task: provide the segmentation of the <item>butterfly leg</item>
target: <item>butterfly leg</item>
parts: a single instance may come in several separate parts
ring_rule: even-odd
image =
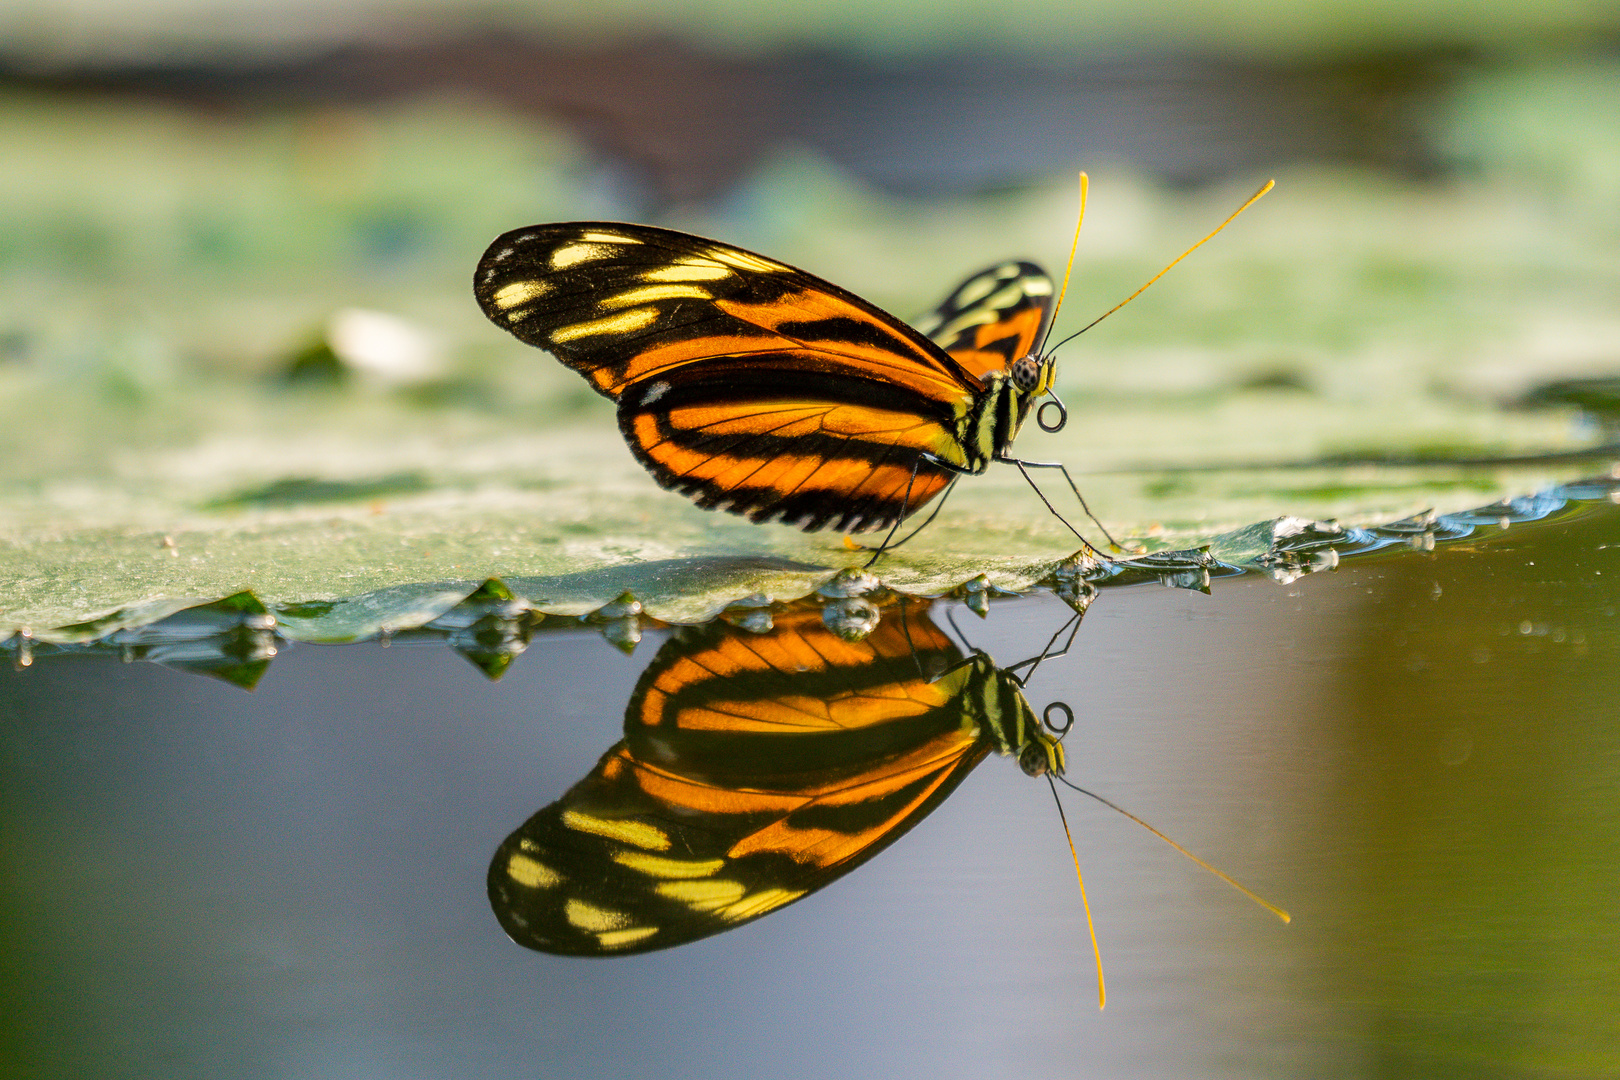
[[[997,457],[996,461],[1015,465],[1049,510],[1092,551],[1100,557],[1108,558],[1099,551],[1058,512],[1027,472],[1027,468],[1043,468],[1059,470],[1075,495],[1087,516],[1094,522],[1116,551],[1125,551],[1123,547],[1108,531],[1090,510],[1083,496],[1064,465],[1056,462],[1033,462],[1007,457]]]
[[[1026,685],[1028,680],[1041,663],[1047,659],[1055,659],[1066,655],[1072,646],[1080,628],[1083,613],[1077,611],[1069,620],[1055,632],[1038,655],[1002,669],[1022,687]],[[1053,647],[1059,638],[1067,629],[1069,636],[1060,649],[1053,651]],[[1016,671],[1027,666],[1030,670],[1022,676],[1017,676]]]
[[[898,541],[890,543],[904,518],[897,518],[882,542],[877,546],[872,557],[864,566],[869,567],[874,564],[881,555],[907,542],[923,530],[939,513],[960,475],[959,473],[945,488],[927,518],[907,535]],[[911,492],[918,472],[925,459],[934,464],[942,464],[928,454],[914,462],[901,505],[909,505]],[[851,545],[860,550],[874,550],[867,545]]]
[[[890,540],[900,524],[898,520],[866,566],[870,566],[880,555],[899,547],[913,538],[931,523],[939,513],[950,493],[954,488],[957,478],[953,478],[940,495],[934,507],[926,518],[914,529],[904,537],[891,543]]]
[[[1083,619],[1083,612],[1076,612],[1055,631],[1039,654],[1009,666],[999,669],[1022,688],[1026,686],[1029,678],[1044,660],[1058,658],[1068,654],[1077,636]],[[974,662],[979,657],[988,655],[981,650],[973,646],[954,618],[954,614],[949,608],[945,612],[946,619],[965,647],[973,654],[935,676],[929,681],[935,681]],[[1053,646],[1067,631],[1068,635],[1061,648],[1054,650]],[[1030,670],[1021,676],[1017,673],[1027,666]]]
[[[871,558],[864,565],[863,569],[872,566],[889,548],[890,542],[903,519],[903,514],[897,517],[884,539],[875,550]],[[910,496],[920,464],[920,458],[913,466],[901,504],[902,508],[909,504]]]

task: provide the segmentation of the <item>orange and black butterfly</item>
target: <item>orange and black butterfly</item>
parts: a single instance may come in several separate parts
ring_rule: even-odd
[[[675,632],[643,674],[626,710],[624,740],[607,752],[590,774],[503,841],[487,874],[490,900],[503,929],[519,944],[554,954],[608,956],[668,948],[736,927],[824,887],[876,855],[928,815],[991,751],[1013,755],[1030,775],[1062,774],[1064,751],[1025,702],[1016,669],[1000,669],[982,652],[965,655],[928,617],[929,601],[912,601],[890,609],[872,634],[852,642],[828,629],[818,609],[780,614],[768,633],[754,634],[722,622]]]
[[[698,505],[815,530],[830,526],[848,532],[890,528],[944,491],[958,476],[983,472],[993,460],[1003,459],[1036,400],[1051,390],[1055,365],[1037,353],[1051,315],[1052,280],[1028,262],[1005,262],[970,277],[916,329],[832,283],[779,262],[715,241],[651,226],[595,222],[535,225],[496,238],[476,268],[475,295],[487,317],[525,342],[550,352],[618,404],[619,426],[634,454],[661,485],[691,497]]]

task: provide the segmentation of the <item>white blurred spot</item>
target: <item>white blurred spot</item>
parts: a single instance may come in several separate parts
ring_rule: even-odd
[[[328,327],[327,340],[332,350],[344,364],[369,381],[386,386],[405,385],[427,381],[442,375],[447,367],[443,343],[429,330],[398,316],[368,309],[344,308],[334,314]]]

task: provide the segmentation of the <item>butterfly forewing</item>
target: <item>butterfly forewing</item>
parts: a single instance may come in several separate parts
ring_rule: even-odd
[[[838,286],[763,256],[687,234],[647,226],[592,222],[541,225],[506,233],[492,244],[477,268],[474,293],[487,316],[525,342],[547,350],[586,376],[600,392],[615,398],[634,383],[670,375],[683,366],[730,357],[790,370],[802,367],[855,380],[894,384],[947,407],[974,386],[964,382],[960,369],[914,330]]]
[[[1049,321],[1054,283],[1039,267],[1027,262],[1006,262],[989,268],[968,278],[935,310],[917,321],[915,327],[977,378],[993,371],[1007,369],[1013,362],[1033,352],[1042,340]]]
[[[894,611],[869,638],[851,644],[829,632],[814,611],[785,617],[758,638],[721,623],[672,638],[645,672],[626,713],[626,740],[609,752],[587,778],[533,817],[501,846],[489,869],[490,899],[503,926],[516,941],[548,952],[607,956],[667,947],[729,929],[817,890],[874,856],[928,814],[993,747],[963,702],[981,696],[970,667],[938,680],[961,655],[914,604],[907,616]]]
[[[937,495],[959,472],[983,469],[985,455],[964,443],[965,421],[984,392],[982,381],[923,335],[845,290],[797,269],[714,241],[651,227],[604,223],[574,223],[518,229],[496,240],[478,267],[474,291],[487,316],[527,343],[549,350],[619,404],[620,429],[637,457],[662,485],[688,495],[703,507],[731,510],[757,521],[779,520],[810,530],[831,525],[848,532],[888,527]]]

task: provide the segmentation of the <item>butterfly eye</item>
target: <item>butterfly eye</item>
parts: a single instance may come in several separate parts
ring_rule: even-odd
[[[1032,777],[1038,777],[1044,775],[1048,772],[1050,763],[1048,753],[1045,746],[1039,743],[1029,743],[1019,754],[1019,765],[1022,771]]]
[[[1039,382],[1040,366],[1038,362],[1031,357],[1026,356],[1016,361],[1011,365],[1010,372],[1011,379],[1015,387],[1022,392],[1029,393],[1034,391]]]

